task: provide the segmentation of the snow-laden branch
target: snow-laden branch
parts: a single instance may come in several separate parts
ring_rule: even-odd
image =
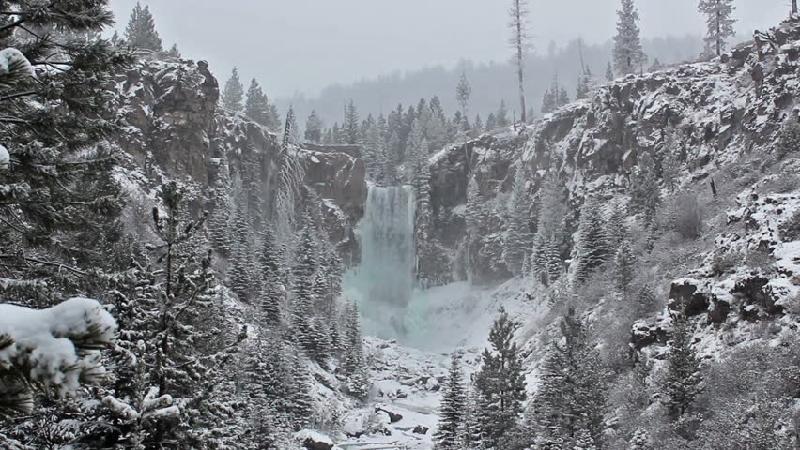
[[[33,405],[23,397],[30,397],[29,386],[33,385],[42,386],[62,396],[70,395],[76,392],[82,384],[96,382],[106,374],[100,362],[99,350],[112,343],[116,332],[116,321],[97,301],[84,298],[73,298],[51,308],[38,310],[7,304],[0,304],[0,414],[7,413],[3,408],[11,408],[18,411],[28,409]],[[9,401],[8,395],[13,395],[20,401]]]

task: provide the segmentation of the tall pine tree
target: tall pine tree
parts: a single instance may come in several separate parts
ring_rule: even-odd
[[[156,30],[153,17],[147,6],[142,7],[138,1],[132,12],[127,26],[125,32],[125,37],[129,45],[134,48],[159,52],[163,50],[161,38]]]
[[[437,450],[462,450],[462,429],[466,413],[467,401],[459,355],[454,353],[451,358],[451,366],[442,393],[442,399],[440,405],[438,426],[434,438]]]
[[[510,319],[506,311],[501,308],[490,332],[489,339],[492,350],[486,349],[482,355],[483,365],[476,375],[475,384],[479,397],[478,401],[481,418],[481,430],[483,445],[490,448],[496,448],[508,434],[516,427],[517,421],[523,409],[522,404],[526,397],[525,378],[522,369],[522,359],[517,345],[514,341],[516,331],[519,327],[518,323]]]
[[[735,21],[731,16],[734,10],[733,0],[700,0],[698,7],[699,11],[706,16],[707,31],[705,36],[706,50],[706,54],[719,56],[726,50],[727,44],[727,40],[735,35],[734,27]]]
[[[639,15],[633,0],[621,0],[621,6],[618,11],[617,34],[614,38],[614,47],[613,51],[614,67],[618,74],[628,74],[637,72],[645,61],[646,58],[641,46],[639,26],[638,28]]]

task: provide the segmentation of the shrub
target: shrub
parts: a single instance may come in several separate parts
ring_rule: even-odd
[[[780,228],[781,236],[784,241],[791,241],[800,240],[800,210],[797,210],[789,220],[783,224]]]
[[[779,132],[775,148],[775,153],[778,158],[782,158],[786,156],[790,153],[797,152],[800,148],[800,123],[792,120],[785,123]]]
[[[721,276],[725,274],[742,262],[744,260],[744,256],[740,253],[736,252],[722,252],[718,251],[714,253],[712,264],[712,271],[714,276]]]
[[[679,196],[672,202],[668,213],[670,225],[673,230],[685,239],[695,239],[699,238],[702,230],[702,212],[696,195],[690,193],[686,193]]]

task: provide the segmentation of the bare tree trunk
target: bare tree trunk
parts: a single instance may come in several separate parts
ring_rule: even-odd
[[[525,36],[524,25],[524,0],[514,0],[514,5],[511,12],[512,16],[512,25],[514,34],[513,38],[513,42],[516,52],[516,59],[518,83],[521,112],[521,121],[527,124],[527,111],[525,98],[524,81],[524,48],[525,44],[524,40]]]
[[[798,11],[797,0],[792,0],[792,13],[793,15],[798,14]]]

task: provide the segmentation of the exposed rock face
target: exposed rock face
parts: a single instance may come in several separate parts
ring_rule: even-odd
[[[471,278],[476,284],[488,283],[509,278],[510,274],[501,261],[487,255],[497,255],[497,246],[501,241],[499,234],[488,234],[474,241],[467,252],[466,239],[467,231],[465,213],[469,180],[474,179],[479,187],[481,198],[488,210],[494,209],[493,200],[500,194],[509,192],[513,184],[513,163],[519,150],[528,139],[523,129],[519,134],[509,131],[494,135],[487,134],[466,143],[445,148],[431,159],[431,204],[433,219],[430,242],[426,243],[430,258],[435,258],[434,264],[424,260],[420,265],[423,278],[444,283],[458,279],[466,279],[468,275],[464,269],[468,266],[472,269]],[[504,228],[499,215],[498,222],[489,226],[495,233]],[[471,264],[466,264],[467,255],[472,260]]]
[[[674,311],[689,317],[700,315],[708,310],[712,302],[713,294],[700,292],[698,285],[701,283],[697,280],[685,279],[674,281],[670,287],[668,308],[669,306],[670,311]]]
[[[125,126],[124,132],[115,139],[119,146],[131,156],[135,165],[144,168],[147,175],[152,175],[154,166],[169,177],[191,180],[202,188],[213,187],[224,175],[238,177],[246,194],[251,211],[266,211],[266,216],[271,215],[273,197],[277,187],[281,146],[276,136],[263,127],[239,115],[233,115],[218,108],[219,85],[204,61],[142,59],[135,68],[120,76],[117,87],[118,94],[118,121]],[[351,230],[362,216],[366,193],[365,172],[359,149],[333,147],[299,152],[306,168],[306,184],[315,190],[325,202],[324,214],[331,239],[337,244],[347,262],[352,261],[359,252]]]

